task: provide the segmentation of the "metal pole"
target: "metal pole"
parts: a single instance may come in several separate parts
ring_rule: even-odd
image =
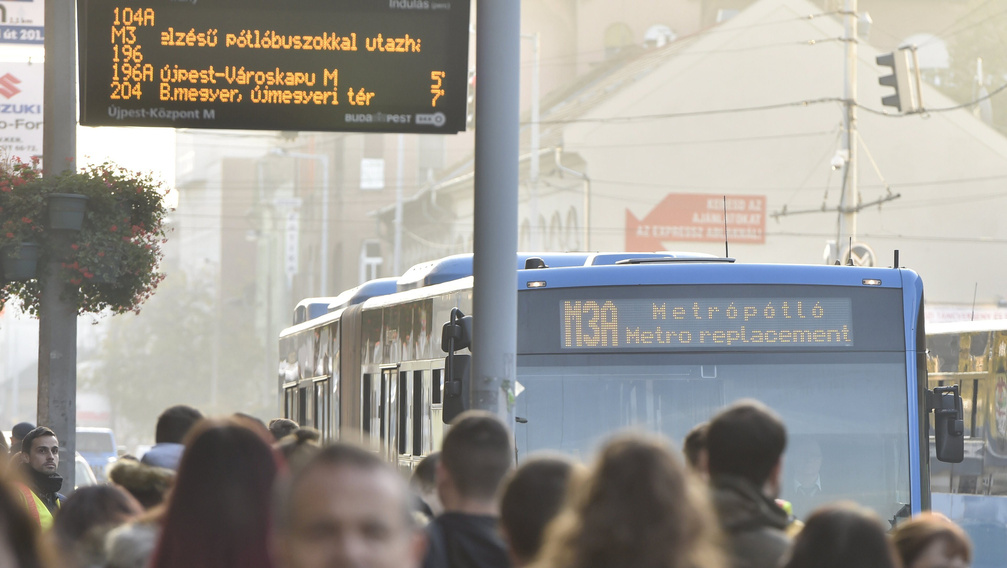
[[[512,403],[516,370],[517,299],[516,281],[519,124],[519,79],[520,3],[513,0],[482,0],[477,11],[477,69],[479,80],[476,85],[477,108],[475,140],[474,271],[473,369],[470,388],[472,408],[487,410],[498,414],[510,428],[514,421]]]
[[[857,207],[859,203],[856,156],[857,144],[856,137],[857,57],[858,32],[857,25],[857,0],[846,0],[845,9],[845,37],[847,46],[845,66],[845,83],[844,91],[845,107],[844,125],[845,129],[844,146],[846,161],[844,172],[844,184],[840,202],[836,248],[837,254],[841,257],[843,248],[850,246],[851,239],[856,240]]]
[[[397,276],[401,274],[402,242],[403,202],[404,155],[404,135],[400,132],[397,137],[398,144],[396,196],[394,219],[394,233],[393,274]]]
[[[60,258],[49,260],[46,267],[39,266],[51,277],[41,279],[42,289],[39,314],[39,342],[37,424],[51,427],[62,445],[58,473],[63,476],[63,489],[72,489],[75,483],[74,468],[76,424],[76,367],[77,309],[62,298],[63,282],[55,276],[60,270]],[[75,169],[76,151],[76,40],[75,1],[48,1],[44,7],[45,29],[43,156],[43,175],[47,177]],[[69,247],[70,239],[64,235],[61,239]]]

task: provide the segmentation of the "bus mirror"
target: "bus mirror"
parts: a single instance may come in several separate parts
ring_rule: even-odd
[[[931,406],[935,415],[935,444],[936,456],[940,462],[955,463],[961,463],[964,458],[964,426],[963,405],[958,385],[934,388],[930,398],[932,402]]]
[[[446,379],[444,385],[443,407],[442,416],[444,424],[450,424],[458,415],[467,410],[469,397],[468,389],[471,364],[471,355],[449,355],[446,359]]]
[[[456,351],[470,347],[472,334],[472,316],[465,316],[459,309],[453,308],[451,314],[450,322],[443,324],[442,330],[441,349],[447,353],[452,353]]]

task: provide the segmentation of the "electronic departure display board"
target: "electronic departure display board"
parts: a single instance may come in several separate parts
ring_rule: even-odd
[[[688,349],[705,348],[753,349],[791,347],[841,348],[854,346],[852,304],[850,297],[780,297],[754,298],[701,298],[655,299],[621,298],[564,299],[560,301],[560,348],[564,350]]]
[[[469,0],[112,0],[78,0],[81,124],[91,126],[150,126],[191,128],[436,133],[454,133],[465,129],[468,80]]]

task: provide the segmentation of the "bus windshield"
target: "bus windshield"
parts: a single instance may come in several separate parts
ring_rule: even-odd
[[[905,354],[897,352],[731,353],[689,353],[526,355],[519,357],[515,413],[519,420],[516,431],[519,459],[538,450],[553,449],[588,460],[607,435],[624,428],[640,427],[661,433],[680,446],[686,432],[732,402],[746,397],[760,400],[780,414],[789,430],[780,497],[793,503],[795,515],[801,518],[820,504],[846,498],[874,509],[884,519],[893,519],[909,502],[909,441]]]

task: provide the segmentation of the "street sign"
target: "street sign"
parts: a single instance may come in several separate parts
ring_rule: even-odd
[[[39,63],[16,63],[0,62],[0,155],[18,158],[25,162],[30,162],[33,157],[42,155],[43,132],[43,65]]]
[[[0,44],[40,45],[44,45],[44,0],[16,0],[14,1],[0,1]]]
[[[154,126],[188,128],[434,133],[454,133],[465,129],[469,40],[469,0],[198,0],[78,0],[81,124],[89,126]]]
[[[856,266],[865,267],[873,267],[877,265],[877,258],[875,253],[872,248],[865,244],[855,242],[852,246],[852,250],[847,250],[844,256],[844,264],[849,262],[852,258],[852,264]]]

